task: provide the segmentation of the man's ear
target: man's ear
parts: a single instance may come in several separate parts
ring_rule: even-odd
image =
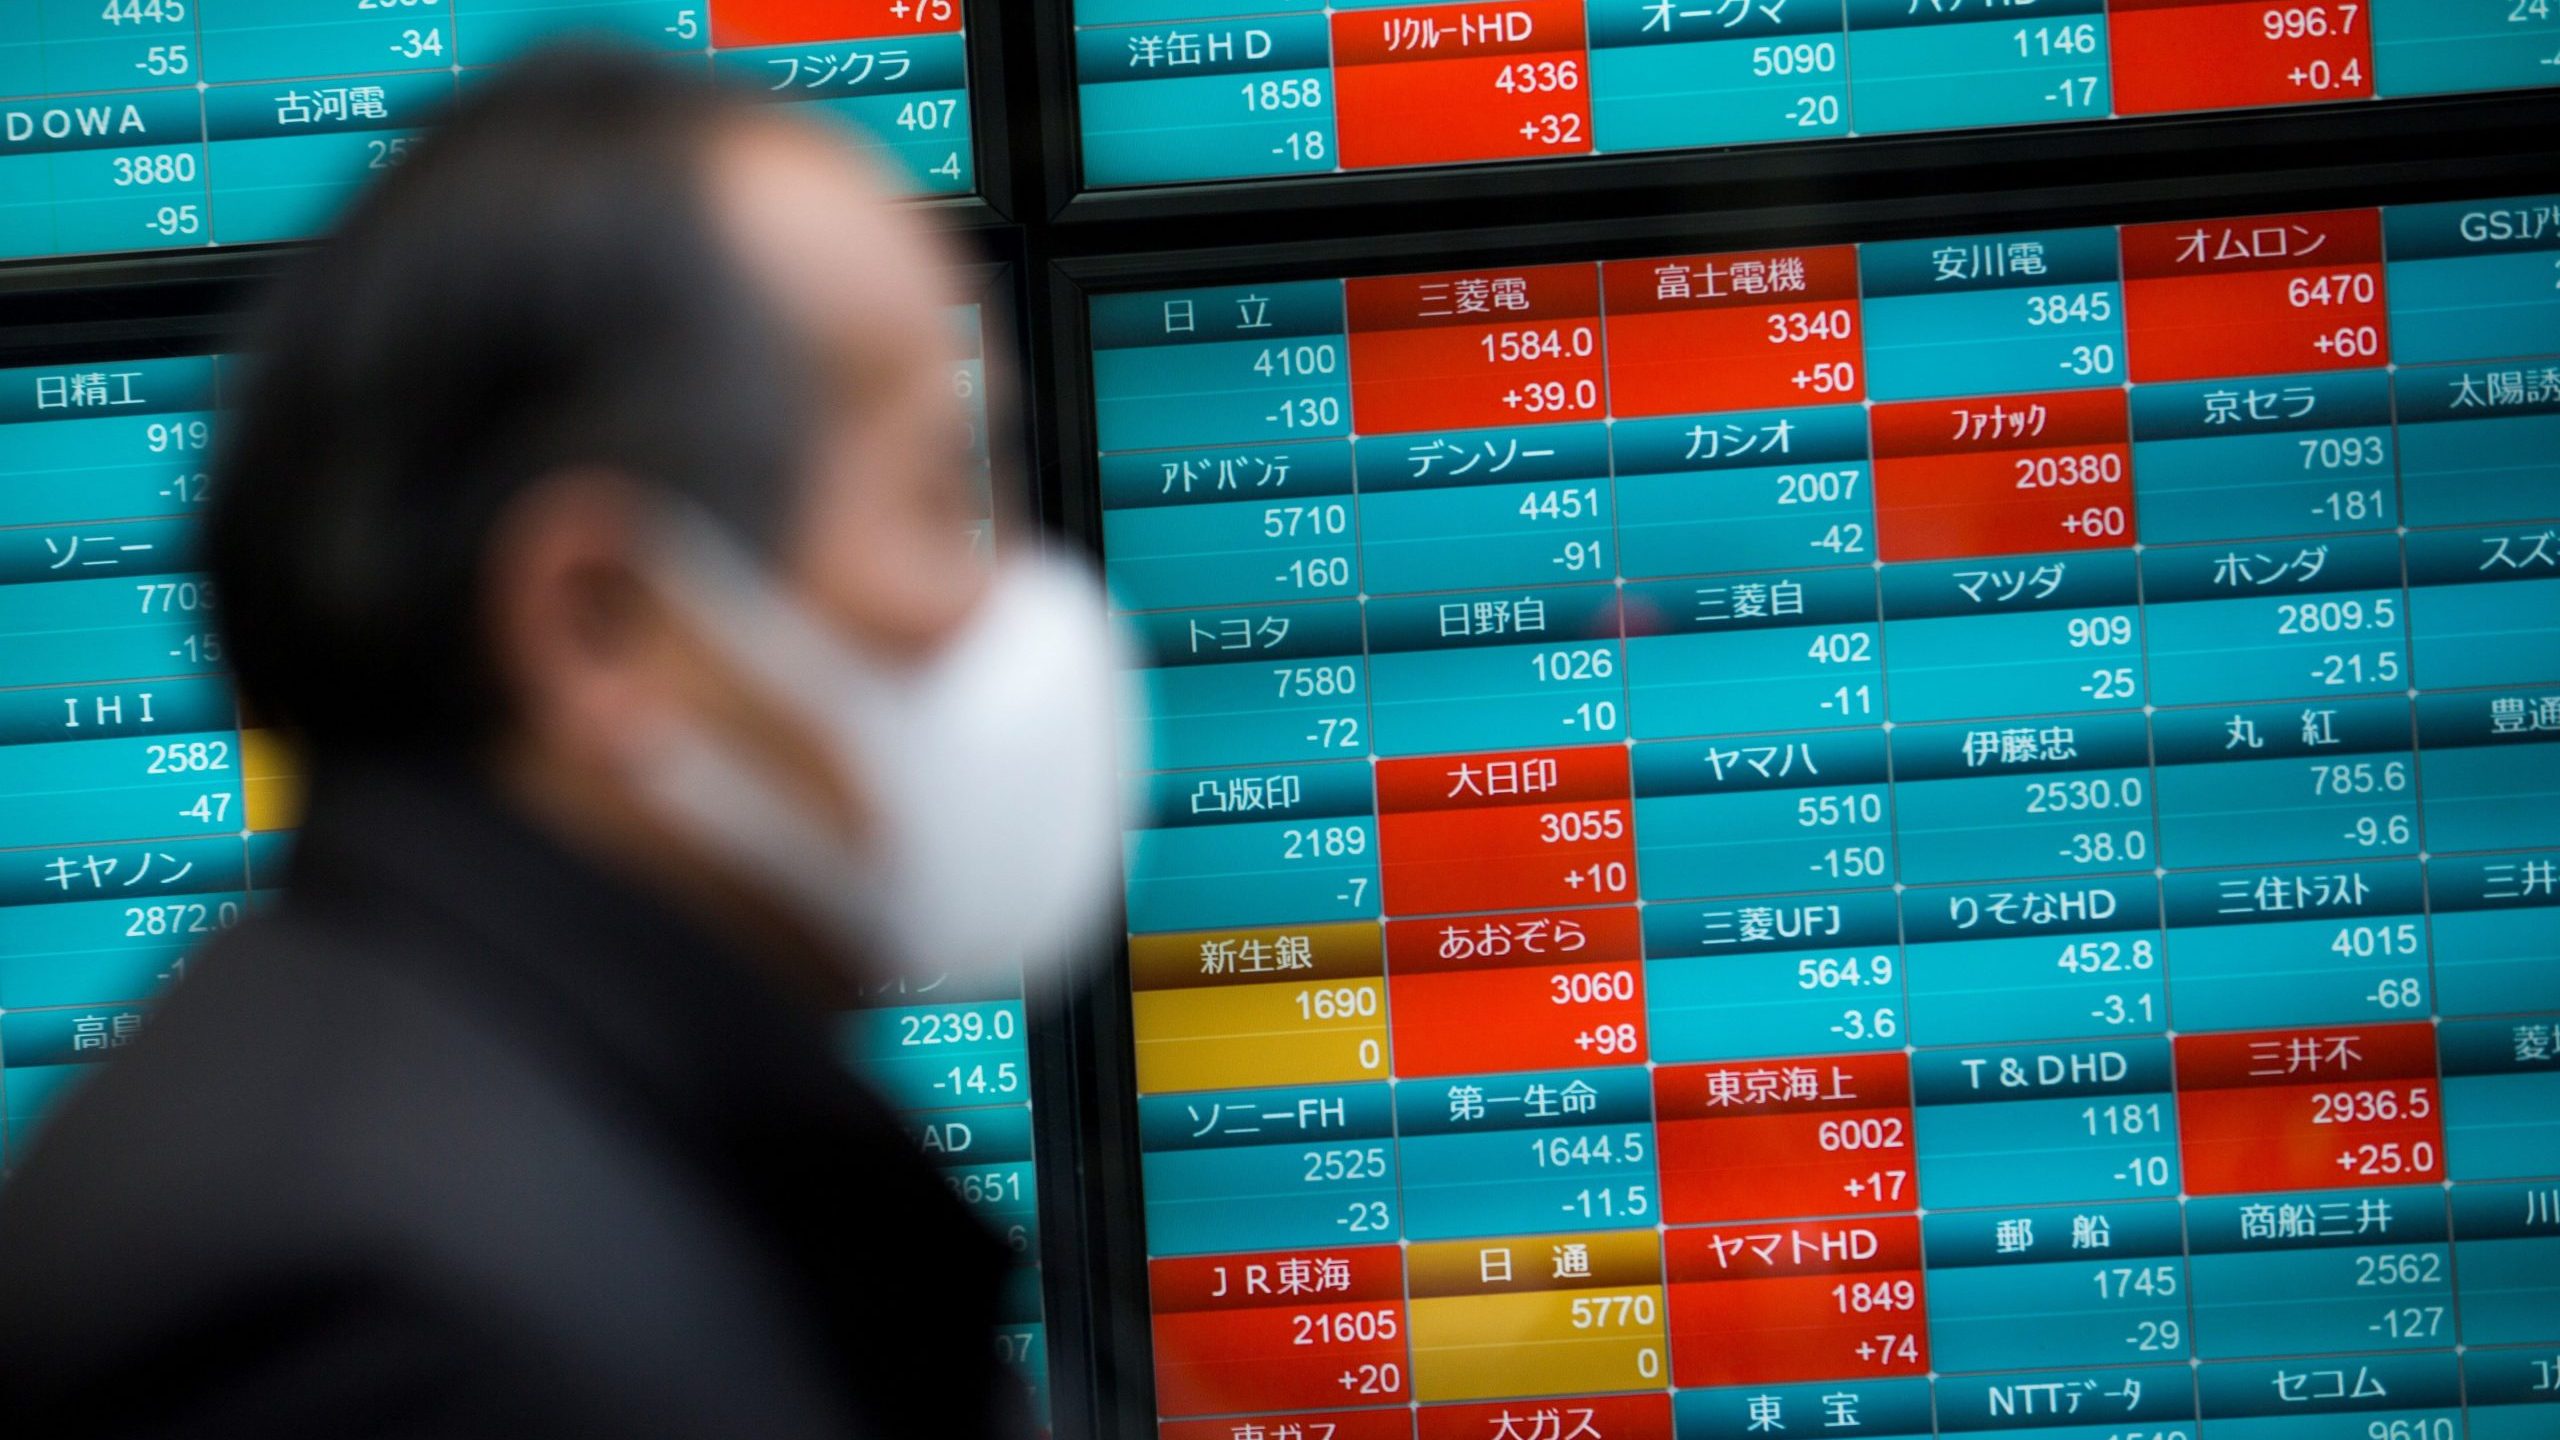
[[[491,653],[514,711],[507,719],[528,759],[603,776],[651,763],[670,723],[703,726],[774,774],[785,788],[849,836],[863,833],[868,811],[828,734],[828,719],[782,697],[736,653],[743,636],[723,633],[723,626],[754,627],[753,615],[723,619],[671,589],[682,569],[655,551],[664,543],[665,499],[646,487],[609,471],[571,471],[528,488],[503,517],[492,536],[484,582]]]
[[[667,672],[670,619],[641,572],[648,499],[638,484],[608,471],[564,472],[531,485],[507,506],[494,525],[479,586],[488,650],[500,689],[513,712],[503,719],[536,747],[556,760],[603,760],[592,748],[612,745],[621,730],[665,700],[672,678]]]

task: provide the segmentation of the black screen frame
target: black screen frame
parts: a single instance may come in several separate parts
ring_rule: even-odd
[[[1648,215],[1637,221],[1594,217],[1484,229],[1426,229],[1391,235],[1340,233],[1298,241],[1076,255],[1054,261],[1047,271],[1044,435],[1042,520],[1068,550],[1099,568],[1104,554],[1088,304],[1094,296],[1205,285],[1267,283],[1446,270],[1960,236],[1968,234],[2500,198],[2560,189],[2560,94],[2554,94],[2536,143],[2460,155],[2376,160],[2331,135],[2324,153],[2356,158],[2202,177],[2161,174],[2144,165],[2059,186],[1862,198],[1808,198],[1783,187],[1746,206]],[[1107,971],[1077,994],[1070,1013],[1076,1051],[1098,1066],[1078,1111],[1093,1193],[1107,1199],[1091,1216],[1093,1304],[1100,1318],[1093,1382],[1097,1435],[1154,1435],[1157,1424],[1128,952],[1124,913],[1115,908]]]

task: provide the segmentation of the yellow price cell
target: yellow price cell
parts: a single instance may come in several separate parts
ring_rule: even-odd
[[[1386,1078],[1388,1070],[1384,982],[1377,979],[1299,981],[1241,986],[1136,991],[1132,997],[1139,1089],[1143,1094]]]
[[[1414,1394],[1424,1402],[1616,1391],[1660,1386],[1667,1372],[1663,1292],[1659,1286],[1601,1290],[1542,1290],[1414,1298],[1410,1303]]]
[[[246,790],[245,811],[249,830],[270,831],[296,828],[301,822],[306,792],[299,754],[275,731],[253,729],[241,732],[242,771]]]
[[[1650,1229],[1422,1243],[1407,1248],[1415,1395],[1426,1402],[1651,1388],[1666,1383],[1667,1348],[1659,1236]]]

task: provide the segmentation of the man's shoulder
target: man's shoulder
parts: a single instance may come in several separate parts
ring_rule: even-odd
[[[397,1300],[406,1323],[472,1339],[502,1333],[522,1354],[547,1356],[564,1388],[582,1373],[603,1383],[649,1383],[642,1366],[683,1367],[688,1316],[721,1316],[770,1346],[776,1363],[796,1349],[760,1276],[766,1265],[713,1188],[650,1124],[503,1005],[401,952],[419,943],[359,922],[289,910],[249,922],[211,946],[134,1044],[70,1099],[0,1196],[0,1353],[111,1375],[168,1346],[198,1345],[244,1318]]]
[[[516,1115],[557,1125],[585,1124],[587,1111],[564,1093],[574,1082],[500,1013],[400,954],[417,942],[329,915],[289,910],[252,919],[208,945],[190,964],[190,976],[159,1001],[137,1041],[79,1084],[37,1140],[29,1163],[0,1196],[0,1216],[22,1220],[25,1207],[77,1203],[93,1225],[125,1228],[121,1205],[176,1212],[161,1220],[257,1224],[261,1216],[308,1222],[298,1211],[328,1208],[347,1184],[400,1179],[432,1191],[456,1176],[451,1166],[421,1164],[428,1152],[485,1143],[485,1119],[466,1109],[482,1085],[505,1083]],[[76,1214],[43,1217],[76,1231]]]

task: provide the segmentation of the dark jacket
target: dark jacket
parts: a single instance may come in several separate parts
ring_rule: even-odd
[[[793,1005],[669,909],[520,823],[458,773],[380,767],[328,776],[317,789],[284,901],[210,945],[133,1045],[69,1101],[0,1196],[0,1434],[35,1436],[501,1436],[980,1437],[1018,1433],[1022,1393],[994,1358],[1001,1247],[953,1199],[882,1106],[838,1065],[824,1015]]]

